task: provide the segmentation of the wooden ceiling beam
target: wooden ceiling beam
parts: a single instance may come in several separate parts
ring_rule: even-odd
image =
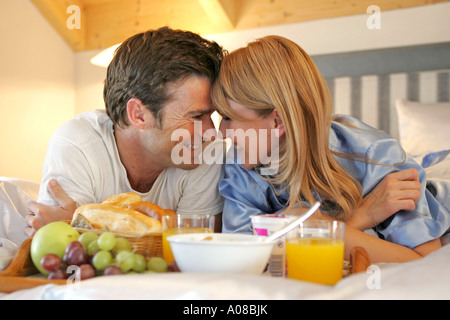
[[[165,26],[177,29],[189,30],[197,33],[204,34],[223,32],[233,30],[233,17],[234,0],[207,0],[201,5],[199,1],[163,0],[165,1],[147,0],[110,1],[97,5],[86,5],[92,0],[88,0],[85,7],[86,24],[89,32],[86,36],[86,50],[104,49],[121,42],[136,33]]]
[[[367,13],[367,8],[372,5],[376,5],[381,8],[382,15],[385,11],[422,6],[445,2],[449,2],[449,0],[379,0],[375,1],[371,0],[294,0],[244,0],[239,3],[239,19],[234,27],[239,30],[285,24],[296,23],[308,21],[356,15],[362,15]]]
[[[134,34],[152,29],[155,29],[166,25],[176,29],[184,29],[199,32],[200,26],[211,25],[209,19],[199,16],[200,13],[204,15],[202,9],[196,1],[192,1],[166,0],[162,1],[148,0],[128,0],[124,1],[112,1],[102,5],[88,6],[85,11],[89,32],[86,39],[86,46],[87,50],[97,49],[99,48],[104,49],[121,42]]]
[[[236,13],[236,0],[197,0],[213,24],[220,27],[224,28],[225,30],[230,31],[234,29],[237,20]]]
[[[68,44],[72,49],[73,51],[77,52],[85,50],[85,36],[87,28],[84,24],[83,3],[79,0],[73,0],[69,1],[61,0],[31,0],[32,2],[46,19]],[[74,5],[75,7],[70,7]]]

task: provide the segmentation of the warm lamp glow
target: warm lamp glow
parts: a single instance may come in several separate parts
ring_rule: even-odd
[[[92,58],[90,61],[93,64],[102,67],[107,67],[111,61],[114,55],[115,50],[121,45],[117,44],[104,50]]]

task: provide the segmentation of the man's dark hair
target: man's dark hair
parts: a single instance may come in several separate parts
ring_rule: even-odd
[[[187,31],[170,29],[167,26],[156,30],[152,30],[132,36],[119,46],[114,55],[113,59],[108,67],[104,88],[104,99],[107,113],[115,125],[124,126],[129,125],[126,113],[127,102],[132,98],[138,98],[152,113],[160,123],[160,111],[162,107],[170,98],[166,91],[167,84],[172,83],[190,76],[201,76],[214,81],[218,73],[224,52],[222,48],[215,42],[207,40],[197,34]]]

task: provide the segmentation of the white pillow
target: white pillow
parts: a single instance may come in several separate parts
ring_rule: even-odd
[[[450,103],[427,103],[414,102],[403,100],[396,100],[396,108],[398,117],[400,142],[406,152],[411,155],[422,155],[434,152],[450,149]]]
[[[8,177],[0,177],[0,185],[1,187],[3,182],[4,182],[16,187],[24,192],[33,200],[37,200],[39,193],[40,184],[37,182],[31,180],[27,180],[18,178]]]
[[[25,217],[29,212],[27,209],[27,203],[32,200],[36,200],[38,195],[39,183],[31,181],[7,177],[0,177],[0,238],[4,238],[13,242],[18,245],[19,245],[27,238],[23,230],[27,225]]]

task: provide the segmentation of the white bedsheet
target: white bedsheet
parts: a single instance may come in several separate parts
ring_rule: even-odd
[[[174,273],[156,274],[141,274],[120,276],[100,277],[69,285],[46,285],[27,290],[18,291],[10,294],[0,294],[0,300],[30,299],[55,300],[113,299],[190,300],[281,300],[306,299],[450,299],[450,247],[448,245],[420,260],[401,264],[382,264],[369,268],[370,272],[357,274],[345,278],[334,286],[325,286],[293,280],[272,278],[264,276],[252,276],[217,274]]]

